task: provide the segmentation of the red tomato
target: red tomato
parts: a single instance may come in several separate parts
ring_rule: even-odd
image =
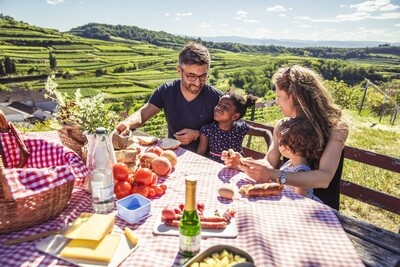
[[[128,166],[124,163],[120,162],[113,165],[113,173],[114,179],[118,180],[125,181],[128,179],[129,172],[128,171]]]
[[[116,196],[117,199],[120,199],[130,195],[132,190],[131,186],[128,182],[124,181],[118,181],[114,186],[114,192]]]
[[[139,194],[143,196],[144,197],[148,197],[149,191],[149,187],[142,185],[138,185],[140,186],[133,187],[132,190],[132,194]]]
[[[150,187],[149,190],[148,196],[149,198],[153,198],[156,197],[156,193],[155,189]]]
[[[149,186],[153,186],[157,184],[158,180],[158,178],[157,174],[153,173],[152,180]]]
[[[136,172],[134,176],[134,179],[137,184],[147,186],[151,184],[153,177],[153,172],[148,168],[139,168]]]
[[[160,186],[156,185],[151,187],[154,188],[156,192],[156,195],[160,196],[163,195],[164,191]]]
[[[164,184],[161,184],[160,187],[161,188],[163,189],[163,194],[166,192],[167,188],[168,187]]]

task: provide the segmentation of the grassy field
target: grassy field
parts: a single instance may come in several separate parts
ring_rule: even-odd
[[[143,96],[152,92],[160,83],[177,78],[176,68],[179,51],[142,43],[114,38],[112,42],[82,38],[52,30],[17,23],[12,25],[0,19],[0,58],[11,57],[14,61],[19,75],[52,73],[49,67],[49,52],[57,58],[57,71],[66,75],[56,80],[60,90],[71,94],[79,87],[83,95],[88,96],[104,92],[110,105],[114,103],[122,105],[127,96]],[[382,121],[370,114],[364,113],[360,115],[356,112],[346,110],[345,115],[351,128],[348,145],[395,157],[400,159],[400,117],[392,126],[387,116]],[[219,76],[215,85],[221,90],[228,90],[229,80],[235,73],[251,70],[257,75],[263,75],[263,68],[275,63],[279,65],[317,61],[322,59],[282,54],[278,55],[266,54],[234,53],[228,51],[211,49],[212,61],[212,70],[218,70]],[[395,196],[400,197],[400,178],[398,173],[392,173],[346,160],[343,177],[348,180]],[[397,232],[400,225],[400,216],[342,196],[340,209],[345,213],[392,231]],[[387,74],[400,73],[399,58],[395,56],[385,57],[377,55],[376,59],[352,60],[355,65],[366,67],[374,66]],[[257,109],[255,120],[273,126],[282,115],[276,107]],[[161,137],[166,135],[162,112],[141,128],[146,132]],[[25,88],[40,89],[44,87],[44,81],[39,81],[1,85],[3,90],[20,86]],[[263,140],[254,138],[251,143],[251,147],[264,152]],[[140,107],[143,100],[138,100],[133,103],[130,113]],[[100,68],[104,73],[99,77],[94,73]]]

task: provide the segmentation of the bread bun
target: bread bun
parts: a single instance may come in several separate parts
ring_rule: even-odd
[[[167,138],[163,138],[161,141],[160,146],[162,149],[167,150],[174,150],[178,148],[181,144],[181,142],[175,139]]]
[[[155,144],[158,140],[158,138],[157,137],[147,136],[137,136],[137,138],[139,142],[139,144],[145,146],[149,146]]]

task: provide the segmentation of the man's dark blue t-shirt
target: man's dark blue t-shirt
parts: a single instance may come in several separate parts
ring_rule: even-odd
[[[198,130],[204,125],[211,123],[213,120],[214,112],[214,108],[217,104],[222,93],[210,85],[204,85],[200,93],[196,98],[189,102],[184,97],[180,89],[180,80],[176,80],[171,82],[166,82],[157,88],[149,100],[149,102],[159,108],[164,110],[166,120],[168,127],[168,137],[173,139],[175,133],[186,128]],[[197,140],[187,145],[182,147],[196,153],[199,141]]]

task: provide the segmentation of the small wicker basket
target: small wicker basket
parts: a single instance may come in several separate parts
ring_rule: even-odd
[[[74,180],[71,180],[58,186],[27,197],[14,200],[15,199],[7,199],[5,195],[6,189],[4,186],[9,186],[0,182],[0,233],[6,233],[25,228],[55,217],[66,207],[71,197],[74,184]],[[0,132],[11,132],[14,136],[21,151],[27,151],[27,150],[20,136],[11,123],[6,121],[4,114],[0,110]],[[29,155],[21,152],[19,167],[23,167]],[[0,164],[0,169],[5,167],[5,159],[1,143],[0,141],[0,152],[3,165]],[[3,174],[0,170],[0,180],[3,180]]]

